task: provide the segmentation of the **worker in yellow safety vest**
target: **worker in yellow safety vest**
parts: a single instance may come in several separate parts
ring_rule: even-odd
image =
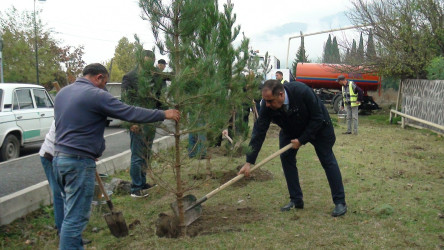
[[[280,71],[276,71],[275,77],[276,75],[276,80],[277,80],[282,84],[283,84],[289,81],[287,81],[283,79],[283,73]]]
[[[342,134],[352,134],[352,122],[353,124],[353,134],[358,135],[358,106],[362,103],[363,97],[363,93],[362,89],[357,86],[353,81],[348,81],[344,75],[339,75],[337,81],[342,87],[342,91],[343,101],[341,105],[341,110],[345,109],[347,112],[347,131]]]

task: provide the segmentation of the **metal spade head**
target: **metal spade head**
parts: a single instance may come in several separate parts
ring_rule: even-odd
[[[113,213],[108,213],[104,215],[105,220],[111,232],[111,234],[118,238],[120,237],[124,237],[128,235],[128,228],[122,213],[120,212],[111,212]]]
[[[185,226],[188,226],[200,217],[202,213],[202,207],[200,204],[190,209],[187,209],[193,206],[196,202],[196,197],[190,194],[183,197],[182,196],[182,201],[184,209],[185,215],[184,213],[184,218]],[[177,200],[170,205],[176,217],[179,218],[179,210],[177,202]]]

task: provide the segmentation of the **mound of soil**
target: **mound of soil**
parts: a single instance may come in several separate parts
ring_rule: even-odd
[[[216,205],[218,206],[205,206],[201,217],[188,226],[187,231],[187,236],[194,237],[201,235],[216,234],[214,233],[239,231],[241,230],[240,225],[250,223],[261,220],[264,216],[259,213],[250,207],[232,207],[221,204]],[[176,218],[170,215],[160,214],[157,222],[156,223],[156,233],[159,237],[176,238],[178,237],[178,222]]]
[[[251,181],[256,181],[260,182],[267,181],[273,179],[273,174],[267,170],[263,170],[259,168],[252,172],[251,172],[249,177],[245,177],[233,184],[233,186],[242,187],[246,185]],[[241,165],[236,168],[236,172],[235,170],[231,170],[223,174],[221,178],[220,179],[220,183],[223,184],[227,182],[233,178],[236,177],[238,172],[242,166],[243,165]]]

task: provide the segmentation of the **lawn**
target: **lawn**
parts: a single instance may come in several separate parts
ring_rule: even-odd
[[[159,238],[155,234],[157,215],[162,212],[171,213],[169,205],[175,198],[159,188],[153,190],[147,199],[134,199],[127,195],[113,195],[115,207],[123,212],[127,224],[131,224],[130,236],[118,239],[111,235],[100,211],[95,209],[83,236],[93,241],[86,249],[147,249],[210,248],[225,249],[230,248],[246,249],[321,248],[370,249],[391,248],[444,249],[444,137],[427,131],[410,128],[401,129],[399,125],[389,125],[387,109],[368,116],[360,116],[359,135],[343,135],[346,125],[339,122],[335,128],[337,139],[334,149],[342,174],[346,193],[348,212],[345,216],[334,218],[330,215],[333,208],[328,184],[323,170],[311,145],[305,145],[298,151],[298,165],[301,184],[304,194],[305,209],[280,212],[280,207],[288,202],[288,193],[279,159],[275,159],[264,166],[252,177],[222,191],[203,204],[203,215],[188,230],[192,236],[177,239]],[[44,207],[39,211],[0,229],[1,242],[0,247],[6,249],[56,249],[58,242],[55,230],[51,229],[53,222],[52,207]],[[212,158],[212,170],[215,177],[191,193],[199,198],[209,192],[234,175],[236,167],[243,163],[244,156],[226,161],[222,155]],[[278,150],[277,128],[273,127],[266,139],[258,161]],[[120,172],[117,177],[129,180],[129,172]]]

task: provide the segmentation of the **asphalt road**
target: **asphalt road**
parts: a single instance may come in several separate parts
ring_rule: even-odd
[[[41,144],[38,144],[25,148],[20,158],[5,162],[0,162],[0,197],[10,194],[30,186],[46,180],[46,176],[43,169],[38,152],[40,148]],[[114,155],[125,151],[130,148],[130,142],[129,135],[124,128],[116,127],[109,127],[105,129],[106,149],[100,159],[101,160]],[[158,133],[156,135],[156,139],[162,136]]]

